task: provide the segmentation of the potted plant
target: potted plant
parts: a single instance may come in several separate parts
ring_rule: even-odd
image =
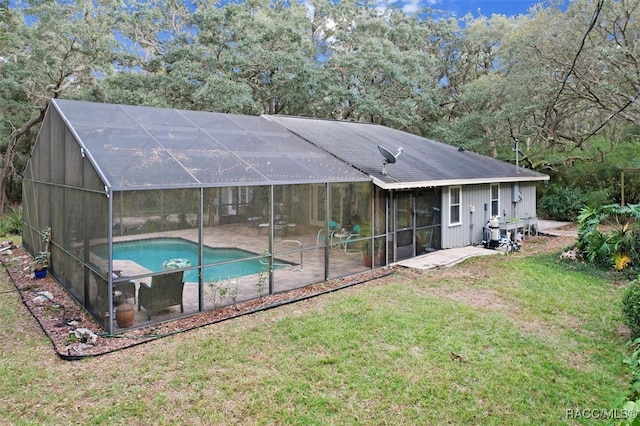
[[[34,258],[31,266],[31,270],[33,271],[36,278],[45,278],[50,259],[50,250],[49,252],[51,233],[51,229],[52,228],[48,227],[42,231],[42,241],[44,245],[44,250],[39,251]]]

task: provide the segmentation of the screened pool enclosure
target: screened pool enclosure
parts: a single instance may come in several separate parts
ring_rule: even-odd
[[[41,250],[41,231],[51,227],[51,263],[48,271],[110,332],[122,330],[114,319],[114,308],[123,303],[133,304],[136,314],[132,328],[222,307],[223,306],[368,270],[385,263],[387,207],[384,194],[372,185],[371,178],[265,117],[246,116],[61,100],[52,100],[23,177],[24,247],[32,254]],[[372,263],[365,262],[365,254],[377,254]]]

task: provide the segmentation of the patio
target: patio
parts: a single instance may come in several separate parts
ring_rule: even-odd
[[[283,236],[279,232],[274,238],[274,254],[277,259],[291,263],[292,267],[279,267],[274,272],[274,293],[279,293],[324,281],[325,247],[315,245],[319,228],[311,226],[301,226]],[[260,274],[228,278],[215,282],[204,282],[203,287],[203,310],[209,310],[257,298],[268,293],[268,278],[260,285]],[[257,224],[247,223],[235,223],[208,228],[204,228],[203,242],[205,246],[216,248],[237,248],[261,255],[255,248],[268,246],[268,232],[258,232]],[[329,251],[329,260],[333,274],[330,278],[338,278],[363,272],[371,269],[364,266],[362,253],[355,251],[345,252],[337,239],[331,244]],[[185,229],[158,233],[133,235],[114,238],[114,242],[141,240],[149,238],[179,238],[198,243],[198,228]],[[134,306],[135,311],[134,328],[175,318],[181,312],[178,305],[153,313],[151,320],[147,320],[147,314],[145,310],[138,311],[138,307],[131,298],[126,301]],[[199,288],[196,282],[186,282],[183,293],[184,315],[199,314]],[[114,269],[121,269],[124,276],[133,276],[145,273],[146,269],[142,267],[136,268],[134,262],[114,260]],[[150,277],[134,278],[138,290],[142,281],[149,283]]]

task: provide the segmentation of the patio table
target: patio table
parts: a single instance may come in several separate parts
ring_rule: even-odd
[[[525,226],[525,220],[507,220],[507,221],[499,223],[499,227],[500,231],[511,232],[511,235],[514,236],[514,233],[510,231],[515,231],[515,233],[518,233],[518,230],[522,230],[521,235],[524,236]]]

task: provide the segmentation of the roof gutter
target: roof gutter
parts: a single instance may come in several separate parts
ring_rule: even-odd
[[[432,187],[441,187],[462,185],[479,184],[504,183],[539,181],[547,181],[551,178],[547,175],[535,176],[537,177],[527,176],[517,176],[494,178],[459,179],[441,180],[422,181],[412,182],[395,182],[391,183],[385,182],[373,176],[370,177],[375,185],[386,190],[399,190]]]

